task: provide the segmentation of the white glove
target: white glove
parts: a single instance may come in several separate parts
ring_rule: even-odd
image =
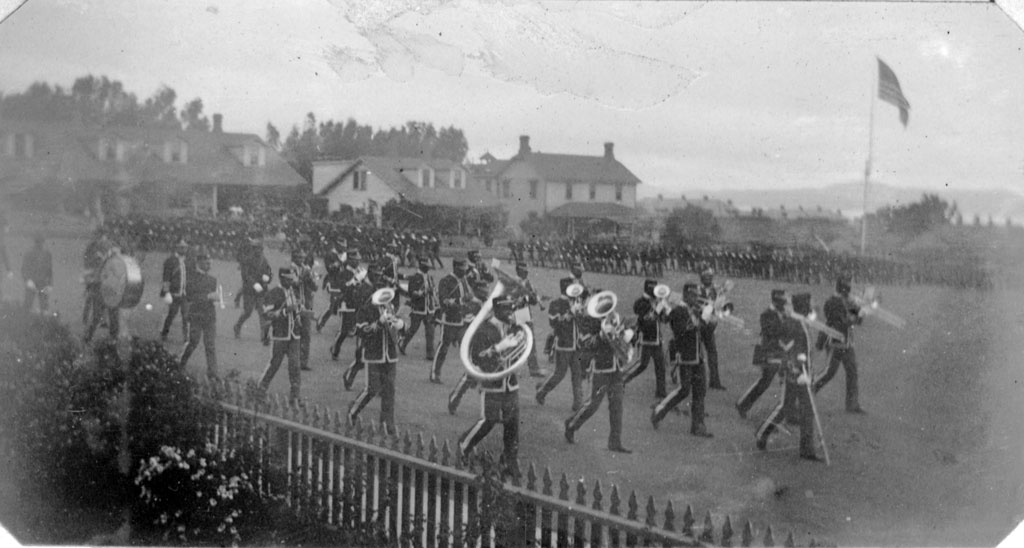
[[[709,322],[714,315],[714,306],[709,304],[703,307],[701,313],[701,319],[705,322]]]
[[[253,288],[256,293],[259,293],[263,291],[263,288],[261,284],[257,283],[255,283],[254,285],[253,283]]]
[[[34,281],[30,279],[26,283],[26,287],[31,290],[36,290],[36,285]]]
[[[507,337],[499,342],[493,346],[493,350],[499,353],[512,348],[516,346],[517,342],[516,338],[512,337]]]
[[[402,319],[398,318],[393,321],[393,326],[395,330],[400,330],[404,329],[405,325],[404,321]]]
[[[163,300],[166,304],[170,304],[173,302],[173,298],[171,294],[168,292],[163,296]]]
[[[629,343],[633,340],[635,333],[633,329],[627,328],[623,331],[622,336],[625,342]]]
[[[808,374],[806,373],[802,373],[797,379],[797,384],[806,386],[810,384],[810,378]]]
[[[270,281],[270,276],[263,274],[261,278],[264,283],[266,283]]]

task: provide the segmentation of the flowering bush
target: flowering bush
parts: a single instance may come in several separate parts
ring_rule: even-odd
[[[233,451],[224,451],[211,444],[207,444],[199,450],[190,449],[184,453],[175,447],[163,446],[156,455],[140,461],[134,481],[139,488],[140,507],[136,515],[139,527],[154,532],[164,541],[187,544],[208,543],[238,546],[244,526],[263,519],[266,507],[250,479],[247,462]]]

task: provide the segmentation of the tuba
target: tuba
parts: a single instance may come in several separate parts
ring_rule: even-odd
[[[534,340],[532,331],[528,328],[522,328],[510,334],[495,346],[501,348],[501,359],[513,362],[510,366],[503,370],[491,373],[485,372],[474,364],[470,355],[470,342],[482,323],[486,320],[492,311],[493,299],[504,294],[506,290],[506,282],[510,284],[513,288],[517,286],[514,280],[504,274],[498,280],[488,297],[467,328],[460,344],[460,358],[469,375],[474,378],[481,381],[490,381],[501,380],[510,375],[526,364],[533,350]]]
[[[631,369],[639,357],[631,343],[635,335],[634,330],[626,327],[621,317],[615,310],[618,301],[617,296],[614,292],[605,290],[593,295],[587,300],[585,308],[586,313],[589,317],[601,320],[601,328],[600,335],[610,342],[618,359],[622,364],[623,369]]]

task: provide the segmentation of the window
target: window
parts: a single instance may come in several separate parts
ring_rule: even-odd
[[[429,168],[423,168],[420,173],[420,187],[428,188],[432,186],[431,175]]]
[[[596,185],[592,183],[589,186],[589,200],[594,201],[596,198]]]
[[[508,178],[502,181],[502,197],[507,198],[511,198],[511,182]]]
[[[170,152],[169,159],[171,163],[177,163],[181,162],[182,155],[181,154],[181,143],[170,143]]]
[[[367,191],[367,172],[362,170],[353,172],[353,191]]]
[[[489,193],[493,192],[493,187],[492,180],[488,179],[485,182],[485,187],[487,192]]]
[[[572,200],[573,198],[573,194],[572,183],[566,183],[565,199],[568,200]]]
[[[466,175],[464,171],[460,170],[458,170],[458,175],[457,180],[458,184],[458,188],[464,189],[466,188],[466,184],[465,177]]]
[[[258,147],[246,147],[245,153],[246,155],[246,159],[245,166],[254,166],[259,165],[259,152]]]
[[[537,199],[537,197],[539,182],[538,180],[529,180],[529,199]]]
[[[617,184],[615,188],[615,200],[621,202],[623,197],[623,188],[621,184]]]

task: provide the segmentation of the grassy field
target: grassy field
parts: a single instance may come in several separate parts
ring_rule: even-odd
[[[648,419],[654,392],[652,369],[626,389],[624,440],[633,455],[607,452],[607,411],[602,409],[577,433],[575,446],[564,442],[561,425],[571,412],[568,380],[549,396],[543,408],[534,402],[535,379],[523,379],[521,393],[521,460],[594,486],[594,480],[645,496],[653,495],[660,509],[670,499],[679,513],[689,503],[700,516],[708,510],[720,525],[724,515],[792,530],[799,544],[814,538],[843,545],[995,545],[1024,517],[1024,378],[1019,365],[1024,352],[1024,297],[1012,292],[981,293],[930,287],[883,288],[886,307],[903,315],[909,323],[902,331],[868,319],[856,338],[861,377],[861,401],[868,415],[849,415],[843,412],[843,376],[841,372],[817,399],[833,465],[829,466],[797,460],[796,436],[776,435],[763,453],[754,447],[754,431],[776,401],[779,388],[774,385],[743,421],[733,408],[736,399],[759,375],[749,364],[758,315],[767,305],[771,283],[738,279],[733,295],[737,315],[745,319],[753,333],[719,328],[720,367],[727,392],[710,391],[707,423],[715,438],[705,440],[688,435],[689,417],[672,413],[655,432]],[[452,442],[478,418],[478,399],[467,396],[456,416],[448,415],[445,398],[463,369],[452,350],[443,371],[444,387],[429,383],[421,333],[399,365],[397,417],[398,427]],[[313,404],[343,411],[356,394],[343,389],[340,376],[348,360],[330,362],[327,350],[338,322],[333,319],[323,334],[313,336],[312,372],[303,372],[303,397]],[[231,326],[241,311],[233,309],[228,296],[228,309],[218,311],[218,353],[222,373],[236,368],[245,379],[259,375],[270,355],[259,343],[255,319],[246,324],[239,341],[231,336]],[[54,306],[79,331],[82,288],[78,281],[84,240],[57,240],[48,244],[54,255],[56,275]],[[159,268],[165,254],[153,254],[144,261],[146,288],[143,302],[155,305],[151,312],[141,305],[130,313],[131,334],[155,338],[167,308],[158,300]],[[595,287],[613,290],[620,296],[619,311],[627,315],[641,291],[641,278],[588,274],[584,277]],[[240,285],[236,264],[214,261],[214,272],[229,294]],[[554,297],[560,272],[536,268],[531,275],[540,293]],[[776,284],[786,290],[810,290],[820,308],[831,288]],[[28,242],[24,238],[9,238],[9,253],[17,267]],[[3,280],[5,299],[20,298],[20,277]],[[539,342],[550,332],[544,314],[536,311]],[[206,370],[201,349],[188,366],[198,375]],[[181,349],[180,329],[175,324],[167,347]],[[287,378],[282,369],[271,389],[286,393]],[[673,274],[662,281],[679,290],[685,277]],[[493,433],[483,448],[500,449],[500,433]],[[286,263],[284,255],[270,254],[274,270]],[[376,401],[365,410],[363,417],[377,419]],[[343,359],[352,357],[353,340],[342,349]],[[326,307],[326,297],[317,295],[317,311]]]

